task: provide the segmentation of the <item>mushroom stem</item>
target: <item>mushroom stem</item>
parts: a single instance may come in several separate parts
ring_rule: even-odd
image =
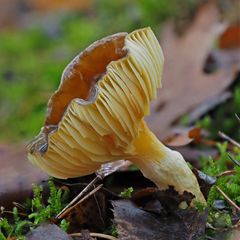
[[[181,154],[168,148],[162,144],[146,125],[143,120],[140,129],[138,138],[135,139],[132,146],[133,146],[134,158],[130,160],[139,167],[144,176],[152,181],[156,184],[159,189],[165,189],[172,185],[181,195],[185,191],[192,193],[195,197],[197,201],[205,202],[204,196],[201,191],[197,180]]]

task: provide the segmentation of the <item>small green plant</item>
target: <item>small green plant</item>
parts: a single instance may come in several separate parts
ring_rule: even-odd
[[[217,143],[217,147],[219,152],[219,155],[217,159],[213,159],[212,157],[204,158],[201,159],[201,163],[202,171],[208,175],[213,176],[215,176],[220,173],[226,170],[227,170],[227,163],[229,160],[227,152],[228,144],[229,143],[225,142],[223,143]]]
[[[104,231],[104,233],[112,236],[117,238],[118,236],[117,228],[116,224],[113,223],[113,224],[107,227]]]
[[[11,237],[15,237],[19,240],[24,239],[23,235],[24,235],[30,230],[36,227],[40,224],[49,220],[54,217],[61,211],[64,206],[63,200],[65,197],[65,195],[61,188],[58,189],[55,185],[51,178],[48,183],[49,192],[49,196],[47,201],[45,204],[43,197],[43,186],[33,185],[33,199],[26,201],[25,205],[28,211],[27,212],[26,217],[23,218],[19,213],[17,207],[14,207],[12,211],[12,217],[11,221],[6,218],[0,218],[0,240],[5,240]],[[67,231],[69,224],[64,218],[60,224],[61,229]],[[4,213],[4,208],[1,212]]]
[[[195,209],[196,209],[200,212],[206,211],[205,210],[207,207],[207,205],[199,201],[194,201],[194,205]]]
[[[62,219],[59,226],[63,231],[67,232],[68,228],[69,228],[69,224],[70,224],[66,219]]]
[[[229,170],[228,166],[232,166],[231,161],[228,156],[228,143],[217,144],[219,152],[219,156],[215,159],[211,158],[203,158],[201,161],[203,173],[204,171],[207,175],[216,176],[217,178],[216,184],[212,187],[209,193],[207,201],[208,209],[208,222],[213,226],[217,228],[229,227],[232,226],[232,207],[228,203],[221,193],[218,191],[217,186],[233,201],[238,205],[240,205],[240,166],[234,165],[232,170],[233,174],[229,175],[221,175],[224,171]],[[240,162],[240,149],[234,148],[231,153],[236,160]],[[222,201],[225,206],[223,209],[219,209],[214,205],[218,200]]]
[[[114,223],[111,227],[111,235],[115,237],[119,237],[118,236],[117,228],[115,224]]]
[[[126,189],[123,190],[125,191],[122,191],[119,195],[120,197],[127,198],[131,198],[132,194],[132,192],[135,190],[131,187],[130,187]]]

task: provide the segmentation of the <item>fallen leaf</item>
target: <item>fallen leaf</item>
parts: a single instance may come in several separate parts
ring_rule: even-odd
[[[240,48],[236,48],[238,49],[221,50],[217,50],[211,51],[210,55],[212,59],[212,64],[214,64],[214,70],[221,69],[228,69],[232,67],[230,66],[234,66],[236,70],[240,70]],[[233,77],[234,78],[235,78],[234,74]],[[237,74],[237,71],[236,72]]]
[[[232,93],[229,91],[225,91],[227,92],[223,92],[221,95],[215,96],[205,101],[201,104],[188,113],[187,120],[187,124],[192,124],[196,122],[198,120],[205,114],[212,110],[213,109],[217,106],[225,102],[231,98],[232,97]]]
[[[199,212],[196,210],[190,208],[183,210],[178,207],[179,203],[184,200],[189,203],[193,197],[190,193],[185,193],[181,196],[171,188],[166,191],[152,190],[148,189],[146,194],[142,194],[140,198],[135,196],[134,200],[118,200],[113,202],[114,212],[114,221],[117,227],[118,233],[118,239],[123,240],[137,239],[140,240],[167,240],[165,239],[178,240],[197,239],[204,234],[207,215],[207,212]]]
[[[203,194],[206,199],[208,198],[208,194],[212,186],[216,183],[217,179],[216,177],[209,176],[201,171],[197,169],[193,169],[193,171],[195,175],[196,176],[200,186],[200,188]]]
[[[214,200],[213,204],[213,208],[215,208],[217,210],[222,210],[227,208],[227,207],[224,200]]]
[[[192,141],[199,142],[201,141],[202,137],[201,132],[201,128],[197,127],[189,129],[190,128],[182,128],[177,130],[179,131],[174,134],[167,137],[164,141],[164,143],[168,146],[177,147],[184,146],[192,142]]]
[[[26,240],[55,240],[53,239],[62,240],[72,240],[72,238],[68,236],[68,234],[63,231],[56,225],[52,224],[44,223],[26,235]]]
[[[206,1],[197,13],[191,25],[181,37],[177,36],[174,32],[172,24],[168,24],[164,30],[160,42],[162,46],[165,57],[165,64],[163,78],[163,88],[159,90],[158,98],[152,105],[152,113],[148,120],[150,128],[162,139],[167,136],[172,125],[182,116],[203,102],[221,94],[232,82],[237,69],[235,65],[231,65],[212,74],[207,74],[203,72],[204,64],[214,43],[224,28],[224,24],[220,22],[221,17],[217,5],[216,1]]]
[[[220,37],[219,40],[219,47],[222,49],[229,49],[240,48],[240,24],[238,24],[237,23],[229,26],[223,33]]]

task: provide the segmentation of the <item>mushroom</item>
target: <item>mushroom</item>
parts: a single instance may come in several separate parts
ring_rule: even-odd
[[[161,189],[165,189],[172,185],[180,193],[187,191],[193,194],[197,200],[205,202],[196,178],[179,152],[169,149],[160,142],[147,126],[143,117],[150,114],[150,101],[156,97],[157,88],[161,86],[161,80],[164,58],[161,48],[154,34],[150,28],[144,28],[129,33],[119,33],[104,38],[94,43],[80,54],[76,56],[63,72],[60,86],[50,99],[48,106],[48,111],[44,126],[37,137],[28,145],[28,158],[35,164],[52,176],[63,179],[91,174],[100,169],[102,164],[122,159],[129,160],[138,166],[144,176],[152,181]]]

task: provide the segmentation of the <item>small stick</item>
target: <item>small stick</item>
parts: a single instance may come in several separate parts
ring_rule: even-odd
[[[240,118],[235,112],[235,115],[238,121],[240,122]]]
[[[58,219],[61,217],[59,216],[63,214],[61,213],[63,213],[76,202],[85,194],[89,191],[92,186],[102,179],[100,175],[97,175],[82,191],[65,207],[60,211],[56,217]]]
[[[205,236],[206,239],[209,240],[215,240],[217,239],[209,236]]]
[[[4,210],[0,213],[3,214],[9,214],[13,215],[13,212],[11,211]],[[24,213],[18,212],[18,215],[25,217],[28,216],[28,215]]]
[[[225,176],[232,175],[236,174],[236,170],[227,170],[223,172],[222,172],[217,175],[216,176],[216,177],[220,177]]]
[[[220,189],[217,185],[216,188],[219,192],[226,200],[229,204],[233,206],[236,210],[240,212],[240,207],[226,195],[222,190],[223,189]]]
[[[15,202],[13,202],[13,205],[18,208],[23,210],[27,210],[25,206],[19,203]]]
[[[81,199],[76,203],[72,206],[68,208],[63,212],[60,215],[59,213],[57,218],[60,219],[64,217],[73,209],[78,205],[88,198],[100,189],[103,185],[102,183],[101,185],[100,185],[87,194],[86,196]]]
[[[57,214],[56,219],[59,219],[62,214],[70,207],[76,202],[84,195],[98,182],[102,180],[107,176],[118,170],[129,163],[125,161],[121,162],[121,159],[118,163],[120,164],[104,164],[102,168],[98,171],[97,170],[96,176],[78,195],[65,207]]]
[[[110,240],[116,240],[118,239],[110,235],[99,233],[90,233],[88,234],[92,237],[96,237]],[[74,237],[80,237],[83,235],[80,233],[72,233],[70,234],[69,235],[69,236]]]
[[[240,167],[240,162],[235,159],[231,154],[227,152],[227,153],[229,157],[236,165]]]
[[[229,137],[229,136],[224,133],[220,131],[218,132],[219,136],[228,141],[231,142],[231,143],[239,148],[240,148],[240,144],[233,139]]]

